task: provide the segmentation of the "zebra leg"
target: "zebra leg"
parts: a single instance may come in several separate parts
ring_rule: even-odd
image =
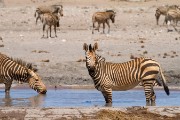
[[[155,101],[156,97],[153,89],[153,84],[154,80],[150,80],[148,81],[143,81],[143,84],[146,98],[146,106],[155,106]]]
[[[105,23],[103,23],[103,35],[105,32]]]
[[[48,29],[46,29],[47,37],[48,39],[48,30],[50,29],[50,25]]]
[[[178,29],[174,26],[176,25],[172,25],[175,30],[175,31],[179,33]]]
[[[101,23],[98,23],[98,26],[97,29],[99,33],[100,24]]]
[[[36,25],[39,18],[39,13],[36,19]]]
[[[159,22],[158,24],[160,16],[157,12],[155,15],[156,19],[156,24],[159,25]],[[163,24],[164,26],[164,23]]]
[[[145,89],[146,102],[146,106],[150,106],[150,98],[149,91],[148,91]]]
[[[5,84],[5,92],[8,93],[9,93],[12,83],[12,81],[9,81],[3,84]]]
[[[171,25],[171,21],[169,19],[167,22],[167,32],[173,31],[169,29],[170,25]]]
[[[156,106],[155,99],[156,101],[156,96],[153,89],[153,85],[152,87],[151,98],[151,106]]]
[[[50,38],[51,36],[51,26],[49,27],[50,29]]]
[[[167,18],[165,17],[163,24],[163,25],[167,24]],[[158,24],[157,23],[157,25],[158,25]]]
[[[111,107],[112,105],[112,89],[108,89],[105,91],[101,91],[104,97],[106,102],[105,106],[107,107]]]
[[[176,27],[178,23],[178,20],[174,20],[176,21]]]
[[[45,25],[44,23],[43,25],[43,36],[41,37],[44,37]]]
[[[94,34],[95,23],[93,23],[92,34]]]
[[[56,26],[54,26],[55,37],[57,37],[56,30]]]
[[[108,28],[108,35],[110,32],[110,27],[109,20],[107,20],[107,23],[106,21]]]

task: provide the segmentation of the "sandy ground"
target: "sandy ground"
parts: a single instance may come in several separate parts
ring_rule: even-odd
[[[46,85],[58,86],[67,85],[93,85],[92,81],[88,73],[84,62],[78,62],[84,58],[83,43],[92,44],[98,41],[99,47],[98,54],[99,54],[106,58],[106,61],[117,62],[122,62],[129,61],[132,56],[138,57],[143,56],[152,58],[156,60],[161,64],[169,86],[175,86],[179,89],[180,81],[180,70],[178,65],[180,64],[180,51],[179,47],[180,43],[180,35],[172,29],[172,32],[167,32],[166,25],[162,25],[163,23],[164,17],[160,17],[159,26],[156,25],[155,16],[154,17],[155,11],[158,6],[165,5],[179,4],[179,0],[150,0],[147,2],[127,2],[119,0],[94,0],[20,0],[0,0],[0,36],[2,40],[0,40],[0,51],[5,54],[14,58],[20,58],[25,61],[33,63],[39,69],[38,73],[43,79]],[[64,7],[64,16],[60,20],[60,26],[57,33],[58,37],[54,38],[42,39],[42,25],[40,20],[36,26],[34,16],[35,8],[40,5],[49,5],[52,4],[62,4]],[[112,9],[116,11],[117,15],[115,19],[115,24],[111,24],[111,30],[110,34],[103,34],[96,31],[94,35],[91,34],[92,25],[91,18],[93,13],[97,11],[103,11],[107,9]],[[179,23],[177,29],[180,29]],[[102,31],[101,27],[100,31]],[[53,36],[54,32],[52,32]]]
[[[180,35],[175,31],[167,33],[167,27],[162,25],[164,18],[164,16],[160,18],[159,26],[156,25],[155,16],[154,16],[157,6],[166,5],[178,4],[177,0],[167,1],[169,0],[163,0],[144,2],[126,2],[115,0],[106,0],[103,2],[100,0],[92,0],[88,1],[78,0],[60,0],[62,1],[55,0],[51,1],[45,0],[19,0],[15,1],[11,0],[4,0],[4,4],[1,4],[0,19],[0,35],[2,38],[0,50],[3,53],[14,58],[20,58],[35,65],[39,70],[39,74],[47,85],[88,85],[92,85],[92,81],[88,73],[84,62],[76,62],[85,58],[84,55],[85,54],[82,48],[84,43],[91,44],[98,42],[99,46],[98,54],[102,55],[107,61],[116,62],[122,62],[129,61],[131,56],[139,57],[143,56],[152,58],[156,60],[161,64],[170,85],[180,85],[179,77],[180,77],[179,71],[180,71],[179,67],[180,57],[179,58],[180,51],[179,47],[180,41]],[[64,16],[60,20],[60,26],[57,33],[58,37],[54,38],[42,39],[42,23],[39,21],[37,26],[35,23],[34,13],[37,6],[42,5],[49,5],[51,4],[62,4],[64,7]],[[111,30],[110,34],[103,34],[96,31],[94,35],[91,34],[92,24],[91,20],[92,18],[92,14],[97,11],[103,11],[107,9],[112,9],[116,11],[117,15],[115,20],[115,24],[111,24]],[[44,61],[50,61],[48,62],[42,62]],[[52,32],[53,36],[54,32]]]

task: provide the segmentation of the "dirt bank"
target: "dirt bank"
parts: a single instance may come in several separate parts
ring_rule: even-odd
[[[67,120],[71,120],[69,119],[78,120],[109,120],[107,119],[116,120],[118,119],[123,120],[140,120],[138,119],[145,120],[178,120],[180,117],[180,108],[178,107],[139,107],[119,108],[107,108],[103,107],[99,108],[98,107],[88,108],[30,108],[32,107],[24,108],[10,108],[4,107],[6,108],[0,108],[0,119],[6,120],[15,119],[13,120],[32,119],[40,119]]]

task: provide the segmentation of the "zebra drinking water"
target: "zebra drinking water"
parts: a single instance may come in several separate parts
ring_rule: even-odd
[[[83,49],[85,50],[86,62],[86,66],[89,72],[89,74],[92,78],[94,82],[95,88],[100,91],[101,91],[104,97],[106,102],[106,106],[112,106],[112,92],[113,90],[118,91],[122,91],[131,89],[138,85],[141,82],[144,88],[146,99],[146,105],[149,106],[149,105],[154,106],[156,97],[153,88],[154,82],[157,81],[156,78],[158,74],[160,74],[162,79],[161,80],[164,87],[164,89],[167,95],[169,95],[169,90],[167,84],[166,86],[166,81],[163,74],[160,66],[159,63],[154,60],[147,58],[137,58],[131,61],[123,63],[117,63],[105,62],[105,58],[102,57],[96,54],[96,50],[98,49],[98,45],[96,42],[92,48],[91,43],[89,46],[85,43],[84,42]]]
[[[5,85],[5,92],[8,93],[9,93],[13,79],[14,80],[22,82],[28,82],[30,87],[39,93],[44,94],[47,92],[46,87],[43,83],[41,79],[37,73],[35,73],[36,71],[37,70],[32,67],[32,64],[28,63],[25,62],[19,59],[16,59],[16,60],[5,55],[0,53],[0,83],[4,83]]]

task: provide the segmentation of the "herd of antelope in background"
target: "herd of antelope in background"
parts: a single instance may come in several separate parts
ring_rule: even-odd
[[[61,5],[52,5],[48,6],[43,6],[37,7],[34,15],[36,18],[36,25],[39,18],[40,19],[43,25],[43,38],[45,37],[44,34],[44,33],[46,29],[47,38],[49,37],[48,34],[49,29],[50,31],[50,37],[52,37],[51,34],[51,29],[52,25],[54,27],[55,37],[57,37],[56,31],[56,27],[59,27],[60,16],[63,16],[63,6]],[[167,5],[165,6],[161,6],[156,9],[155,18],[156,16],[156,20],[157,26],[159,23],[159,19],[161,15],[164,15],[165,17],[163,25],[166,23],[167,25],[167,30],[168,32],[171,31],[169,28],[171,24],[177,32],[177,30],[176,27],[178,22],[180,19],[180,7],[177,5]],[[108,33],[110,33],[110,20],[111,20],[113,24],[115,21],[116,12],[112,10],[107,10],[103,12],[95,12],[92,16],[92,22],[93,26],[92,30],[92,34],[94,34],[94,30],[98,30],[99,33],[99,31],[100,25],[103,24],[103,33],[105,33],[105,24],[107,24],[108,28]],[[95,25],[96,21],[98,24],[98,26],[96,28]],[[174,23],[173,25],[171,22],[172,20]],[[48,26],[48,28],[45,27]]]

